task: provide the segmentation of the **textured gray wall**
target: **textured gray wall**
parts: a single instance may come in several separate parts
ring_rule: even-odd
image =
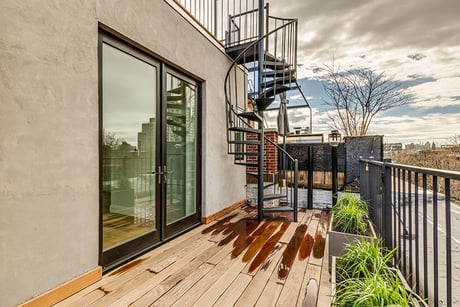
[[[98,172],[98,21],[104,24],[204,80],[203,125],[203,215],[209,215],[245,197],[244,185],[245,181],[244,167],[234,167],[232,157],[226,154],[225,121],[223,85],[226,70],[230,62],[226,57],[163,1],[140,0],[136,1],[93,0],[83,1],[28,1],[2,0],[0,14],[0,140],[0,294],[2,306],[11,306],[36,296],[98,266],[99,207]]]

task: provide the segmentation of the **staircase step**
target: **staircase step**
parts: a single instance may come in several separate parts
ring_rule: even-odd
[[[296,78],[292,78],[294,77],[286,79],[280,78],[281,79],[272,80],[264,82],[260,85],[262,89],[263,88],[268,88],[273,86],[276,84],[284,85],[288,84],[293,83],[296,81]]]
[[[229,140],[228,143],[231,144],[241,144],[254,145],[258,145],[261,143],[257,140]]]
[[[272,97],[265,97],[263,98],[256,98],[255,100],[258,110],[264,111],[267,107],[269,107],[271,103],[276,99]]]
[[[237,155],[255,156],[258,156],[259,153],[257,152],[228,152],[228,154]]]
[[[288,78],[293,74],[294,70],[287,68],[289,69],[273,70],[267,70],[263,72],[262,71],[262,76],[265,77],[274,77],[276,78],[281,77],[279,78],[283,77],[287,79]]]
[[[287,64],[286,62],[282,61],[276,62],[278,61],[264,61],[263,64],[263,70],[269,69],[274,70],[286,69],[292,66],[291,64]],[[254,65],[256,66],[249,67],[248,70],[250,72],[258,71],[259,68],[258,65]]]
[[[268,88],[264,91],[263,91],[261,95],[267,97],[271,97],[285,92],[291,90],[295,89],[295,87],[291,87],[283,85],[275,85],[275,86]]]
[[[234,164],[239,165],[249,166],[258,167],[258,164],[257,163],[247,162],[236,162],[235,160]]]
[[[184,90],[184,87],[182,86],[178,86],[180,87],[177,87],[173,89],[168,90],[167,93],[170,94],[182,94]]]
[[[231,128],[227,128],[231,131],[237,131],[241,132],[254,133],[261,134],[261,131],[258,129],[242,127],[229,127]]]
[[[292,212],[295,210],[291,207],[287,206],[278,206],[276,207],[265,207],[261,210],[265,213],[278,212]]]
[[[277,199],[286,198],[286,195],[284,194],[266,194],[268,195],[264,195],[263,199],[264,201]]]
[[[255,112],[252,111],[248,112],[238,113],[238,116],[246,119],[258,122],[262,122],[264,120]]]
[[[166,98],[167,101],[179,101],[184,100],[184,96],[182,95],[174,96],[176,95],[172,96],[174,95],[167,95]]]

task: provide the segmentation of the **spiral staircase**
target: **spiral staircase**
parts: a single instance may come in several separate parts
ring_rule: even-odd
[[[225,89],[228,153],[234,156],[234,163],[238,165],[245,165],[248,177],[256,177],[257,185],[257,208],[259,221],[263,220],[268,214],[277,214],[285,212],[292,212],[293,219],[297,222],[297,194],[298,162],[289,155],[281,146],[264,136],[264,111],[270,108],[276,96],[292,90],[300,90],[296,77],[297,55],[297,20],[280,18],[270,16],[268,3],[261,9],[256,9],[230,16],[226,33],[225,42],[226,52],[233,60],[225,77]],[[276,173],[267,174],[264,153],[270,147],[274,147],[278,154],[277,169]]]

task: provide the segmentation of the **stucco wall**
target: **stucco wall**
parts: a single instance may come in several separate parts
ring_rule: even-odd
[[[95,1],[26,1],[2,0],[0,12],[0,106],[0,290],[1,305],[9,306],[28,300],[98,266],[99,206],[98,178],[99,174],[98,145],[98,21],[119,32],[171,62],[205,80],[203,128],[203,215],[208,215],[244,198],[244,167],[234,167],[232,157],[226,154],[225,121],[223,83],[229,60],[217,49],[163,1]]]

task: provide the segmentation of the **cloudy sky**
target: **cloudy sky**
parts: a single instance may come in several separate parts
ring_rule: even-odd
[[[320,79],[322,67],[332,64],[332,60],[343,69],[354,67],[367,67],[394,77],[416,97],[413,104],[387,111],[376,117],[370,129],[370,133],[385,134],[385,142],[400,142],[404,143],[434,141],[438,143],[446,143],[455,135],[460,135],[460,0],[275,0],[271,0],[270,10],[273,15],[288,17],[297,17],[299,21],[299,43],[298,48],[299,66],[298,79],[313,109],[313,133],[328,132],[326,108],[322,102],[325,98]],[[290,110],[291,119],[296,121],[295,125],[307,126],[307,110]],[[293,92],[289,98],[292,104],[298,103],[300,96]]]

